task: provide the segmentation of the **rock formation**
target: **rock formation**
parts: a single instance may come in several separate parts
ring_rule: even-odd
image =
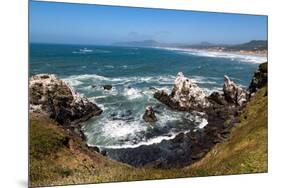
[[[209,95],[211,96],[208,96],[208,100],[213,104],[215,103],[219,105],[226,105],[227,103],[223,94],[216,91],[214,91],[214,92]]]
[[[103,86],[104,90],[111,90],[112,89],[112,85],[105,85]]]
[[[247,102],[248,100],[248,92],[235,84],[234,82],[230,80],[228,76],[225,75],[224,78],[224,83],[223,88],[224,96],[227,102],[236,105],[241,106]]]
[[[39,111],[47,114],[51,118],[58,122],[59,124],[64,125],[76,124],[79,122],[85,121],[93,116],[101,115],[102,111],[97,105],[91,102],[86,98],[80,95],[74,91],[74,89],[65,82],[61,80],[52,74],[38,74],[30,78],[29,85],[30,107],[30,111]]]
[[[209,103],[202,89],[197,86],[197,84],[192,81],[187,79],[183,74],[183,73],[179,72],[175,80],[173,89],[171,94],[169,95],[163,91],[157,91],[154,95],[155,98],[174,109],[180,110],[197,109],[203,109],[208,107]]]
[[[147,106],[149,107],[146,107],[145,114],[144,112],[143,119],[147,122],[156,122],[157,120],[157,116],[156,118],[155,113],[152,107],[151,106]]]
[[[249,88],[250,93],[253,93],[257,91],[257,89],[261,88],[262,87],[267,85],[267,80],[268,82],[267,75],[268,77],[267,72],[268,66],[267,68],[268,64],[266,63],[262,63],[261,65],[260,63],[258,70],[255,72],[251,82]]]

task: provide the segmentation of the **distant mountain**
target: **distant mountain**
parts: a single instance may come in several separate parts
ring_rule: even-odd
[[[154,47],[159,45],[161,43],[156,42],[158,41],[152,40],[145,40],[141,41],[136,41],[124,42],[114,43],[114,45],[124,46],[128,46],[143,47]]]
[[[214,44],[207,42],[203,42],[196,44],[191,44],[179,45],[176,47],[182,48],[186,48],[205,49],[219,49],[225,51],[242,51],[240,50],[249,51],[266,51],[268,47],[267,42],[267,40],[253,40],[245,43],[232,45],[228,44]]]
[[[228,50],[249,50],[254,51],[263,50],[267,50],[268,47],[267,40],[252,40],[252,41],[245,43],[236,45],[232,45],[225,48]]]
[[[266,51],[268,47],[267,42],[267,40],[253,40],[245,43],[232,45],[230,44],[215,44],[208,42],[203,42],[194,44],[174,43],[160,43],[154,40],[144,40],[142,41],[132,41],[126,42],[114,43],[114,45],[120,46],[124,46],[145,47],[169,47],[184,48],[205,49],[219,49],[225,51],[242,51],[240,50],[249,51]]]

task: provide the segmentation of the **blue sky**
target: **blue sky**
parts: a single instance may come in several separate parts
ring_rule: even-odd
[[[44,2],[30,2],[30,42],[37,42],[75,44],[110,44],[116,42],[148,40],[156,40],[160,42],[171,43],[198,43],[204,41],[215,43],[227,43],[232,44],[246,42],[250,40],[263,40],[267,39],[267,20],[266,16],[241,15],[237,14],[226,14],[186,11],[136,8],[106,6]]]

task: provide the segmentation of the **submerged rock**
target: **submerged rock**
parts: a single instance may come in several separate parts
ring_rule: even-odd
[[[30,107],[31,112],[35,110],[48,114],[47,115],[51,118],[57,121],[59,124],[64,125],[75,124],[86,120],[94,116],[100,115],[103,111],[97,105],[91,102],[86,98],[80,95],[74,91],[74,89],[65,82],[61,80],[52,74],[38,74],[30,78],[29,85]]]
[[[224,83],[223,88],[224,96],[227,102],[230,103],[240,106],[244,105],[248,100],[248,92],[235,84],[234,82],[230,80],[228,76],[225,75],[224,78]]]
[[[112,89],[112,85],[105,85],[102,87],[106,90],[111,90]]]
[[[147,106],[149,107],[146,107],[145,114],[144,112],[143,119],[147,122],[156,122],[157,120],[157,116],[156,118],[155,113],[152,107],[151,106]]]
[[[195,84],[192,80],[188,80],[183,74],[183,73],[179,72],[175,80],[173,89],[171,94],[169,96],[166,92],[162,91],[157,91],[154,95],[155,98],[174,109],[180,110],[197,109],[203,109],[208,107],[209,103],[202,89]]]

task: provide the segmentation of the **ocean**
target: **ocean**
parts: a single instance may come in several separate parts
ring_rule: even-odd
[[[30,76],[41,73],[46,73],[55,74],[60,78],[66,81],[80,93],[88,98],[102,108],[104,111],[99,117],[95,117],[83,123],[83,130],[87,138],[87,143],[102,148],[131,148],[156,143],[160,143],[162,140],[174,138],[176,134],[202,128],[207,124],[207,120],[201,117],[193,115],[187,112],[176,112],[168,108],[152,97],[156,89],[163,89],[170,93],[174,80],[178,72],[183,72],[186,77],[195,81],[208,94],[215,90],[222,91],[223,79],[224,75],[228,75],[236,83],[245,88],[249,85],[254,72],[260,63],[267,61],[266,57],[250,55],[242,55],[231,53],[223,53],[192,50],[184,50],[172,48],[152,48],[130,47],[104,46],[72,45],[44,44],[30,44],[29,72]],[[155,110],[158,121],[155,123],[147,123],[142,119],[145,109],[150,104]],[[109,84],[113,86],[112,90],[104,90],[103,85]]]

